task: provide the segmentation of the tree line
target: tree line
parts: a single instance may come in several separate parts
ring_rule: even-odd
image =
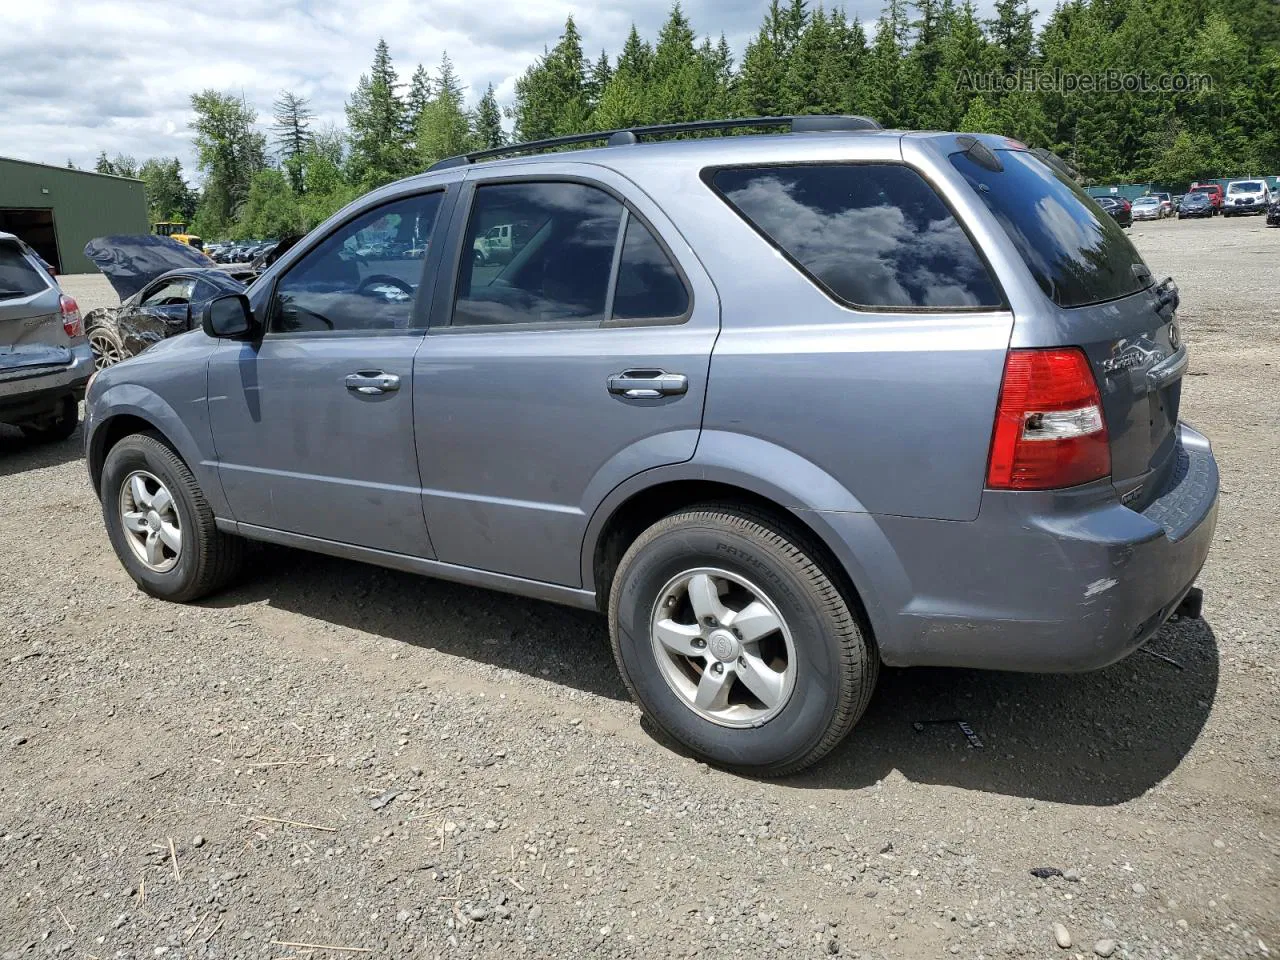
[[[996,132],[1055,151],[1091,182],[1152,181],[1175,186],[1208,177],[1260,175],[1280,170],[1280,17],[1266,0],[1061,0],[1037,32],[1029,0],[997,0],[992,18],[981,18],[971,0],[889,0],[875,24],[801,0],[773,0],[738,63],[724,36],[700,38],[677,1],[652,41],[632,26],[615,55],[588,56],[572,16],[559,37],[517,80],[514,101],[505,111],[517,142],[587,131],[742,115],[864,113],[888,127]],[[194,227],[205,236],[275,236],[307,230],[362,192],[424,169],[441,158],[506,143],[502,114],[491,86],[472,104],[447,53],[431,73],[419,64],[406,82],[399,77],[386,42],[379,40],[371,64],[346,103],[346,128],[316,129],[308,101],[286,90],[274,104],[269,134],[258,128],[256,111],[240,99],[210,90],[192,96],[193,132],[203,189],[198,198],[177,188],[181,178],[176,159],[149,160],[136,170],[146,179],[154,216],[193,210]],[[1034,72],[1041,76],[1180,75],[1201,80],[1154,91],[1086,89],[991,81]]]

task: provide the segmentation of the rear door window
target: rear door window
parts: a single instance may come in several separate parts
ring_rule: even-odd
[[[43,291],[47,285],[40,273],[26,258],[18,246],[10,242],[0,244],[0,300],[27,297]]]
[[[967,234],[931,186],[915,170],[900,164],[868,163],[728,168],[710,172],[709,180],[718,193],[752,226],[833,298],[853,307],[920,310],[997,308],[1004,304],[999,289]]]
[[[604,321],[613,264],[624,206],[616,199],[601,189],[579,182],[526,182],[478,185],[469,220],[452,321],[453,326],[541,323],[597,324]]]
[[[949,159],[1001,224],[1044,293],[1062,307],[1075,307],[1116,299],[1145,289],[1151,282],[1150,272],[1118,223],[1100,211],[1080,187],[1028,152],[1017,150],[995,150],[1003,168],[997,172],[979,164],[965,152],[953,153]]]

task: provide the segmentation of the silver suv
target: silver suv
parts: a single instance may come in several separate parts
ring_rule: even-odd
[[[709,761],[755,775],[795,772],[826,754],[850,731],[870,700],[880,663],[1075,672],[1109,665],[1144,643],[1177,608],[1191,613],[1216,521],[1218,473],[1207,439],[1177,420],[1186,353],[1176,325],[1177,288],[1155,281],[1119,227],[1047,156],[1000,137],[885,131],[860,118],[797,118],[788,133],[662,141],[673,127],[613,132],[604,147],[491,161],[488,153],[455,159],[357,200],[291,249],[243,294],[212,300],[198,328],[100,373],[89,390],[87,461],[114,548],[130,574],[151,595],[189,602],[233,577],[248,537],[606,612],[617,664],[636,701],[661,731]],[[476,257],[476,242],[501,224],[520,224],[502,258]]]
[[[53,441],[69,439],[78,424],[79,405],[94,365],[76,301],[63,293],[37,253],[14,234],[0,232],[0,423],[18,426],[31,439]]]

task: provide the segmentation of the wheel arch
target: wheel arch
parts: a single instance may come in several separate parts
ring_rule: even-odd
[[[225,498],[215,471],[202,455],[199,444],[175,411],[157,395],[134,384],[122,384],[107,391],[93,402],[94,407],[109,410],[108,414],[93,426],[87,446],[87,464],[95,492],[101,495],[101,478],[106,459],[112,447],[128,436],[144,432],[155,432],[182,459],[199,483],[206,499],[217,516],[227,516]]]
[[[626,549],[646,527],[675,511],[701,503],[738,503],[770,515],[808,541],[831,577],[836,578],[865,625],[876,638],[888,632],[890,623],[880,599],[880,579],[871,575],[867,564],[882,558],[889,545],[873,519],[848,495],[856,510],[838,512],[843,531],[853,519],[864,542],[854,547],[826,513],[811,506],[813,497],[791,488],[793,483],[801,487],[812,478],[795,473],[784,486],[774,478],[766,478],[695,458],[690,462],[648,470],[617,486],[592,514],[584,539],[581,572],[584,586],[595,591],[598,609],[606,610],[614,572]],[[891,566],[897,571],[901,569],[894,556]]]

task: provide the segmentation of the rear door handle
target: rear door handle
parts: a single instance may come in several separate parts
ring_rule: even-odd
[[[345,386],[350,391],[366,395],[374,395],[388,393],[397,391],[401,385],[399,376],[379,371],[361,371],[350,375],[345,378]]]
[[[608,378],[608,389],[610,393],[628,399],[656,399],[666,396],[678,396],[688,392],[688,378],[682,374],[674,374],[659,370],[629,370]]]

